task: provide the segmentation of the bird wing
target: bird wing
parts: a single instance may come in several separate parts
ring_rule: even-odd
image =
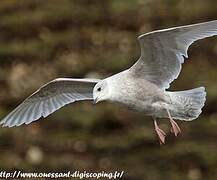
[[[208,37],[212,36],[217,35],[217,20],[203,23],[177,27],[161,30],[159,30],[147,33],[140,36],[138,38],[141,49],[141,55],[139,59],[130,69],[134,77],[144,78],[149,81],[155,84],[159,87],[163,89],[169,88],[170,83],[177,78],[181,70],[181,64],[184,63],[184,57],[188,58],[187,51],[189,47],[194,41]]]
[[[16,108],[0,122],[4,126],[12,127],[13,126],[18,126],[22,124],[28,124],[42,117],[46,117],[50,114],[67,104],[72,103],[76,101],[83,100],[93,100],[93,89],[95,85],[99,80],[87,79],[79,79],[63,78],[59,78],[49,82],[40,88],[34,93],[26,99]]]

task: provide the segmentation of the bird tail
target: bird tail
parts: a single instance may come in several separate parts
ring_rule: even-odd
[[[201,110],[205,103],[206,97],[205,87],[199,87],[199,88],[191,89],[191,90],[172,92],[168,92],[169,95],[171,99],[172,105],[170,111],[172,117],[176,119],[187,121],[190,121],[195,119],[199,116],[202,111],[203,110]]]

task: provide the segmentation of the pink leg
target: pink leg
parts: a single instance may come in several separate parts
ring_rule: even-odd
[[[168,109],[166,109],[168,114],[169,120],[170,118],[171,128],[171,132],[175,134],[176,137],[180,132],[181,134],[181,130],[177,123],[174,121],[170,114],[170,113]]]
[[[162,129],[160,129],[157,123],[156,119],[154,119],[154,121],[155,131],[159,139],[160,144],[165,144],[165,140],[166,134]]]

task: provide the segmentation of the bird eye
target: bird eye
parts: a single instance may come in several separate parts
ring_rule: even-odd
[[[100,92],[101,91],[101,87],[100,87],[96,90]]]

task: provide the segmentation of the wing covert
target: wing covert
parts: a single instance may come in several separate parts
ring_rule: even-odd
[[[92,100],[93,98],[92,92],[95,85],[99,80],[85,79],[58,78],[46,84],[37,90],[37,91],[27,98],[16,108],[0,122],[4,126],[12,127],[13,126],[18,126],[22,124],[28,124],[42,117],[46,117],[50,114],[67,104],[82,100]]]
[[[139,59],[130,69],[134,76],[143,77],[163,89],[169,88],[170,83],[177,78],[181,70],[181,64],[184,63],[184,57],[188,58],[187,51],[190,45],[197,40],[212,36],[217,35],[217,20],[203,23],[177,27],[161,30],[159,30],[147,33],[140,36],[138,38],[141,49],[141,55]]]

